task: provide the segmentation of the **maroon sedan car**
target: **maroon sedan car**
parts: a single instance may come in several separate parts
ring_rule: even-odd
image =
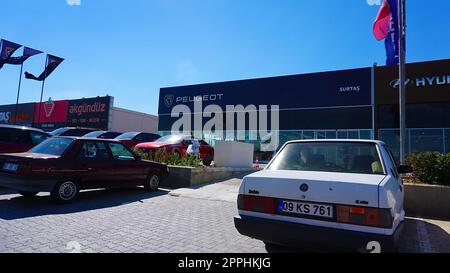
[[[8,125],[0,125],[0,153],[13,153],[24,152],[29,150],[36,145],[44,141],[50,137],[50,135],[42,130],[28,127]]]
[[[171,154],[176,153],[181,158],[186,157],[188,147],[194,142],[192,136],[186,135],[177,135],[175,134],[162,137],[154,141],[155,142],[142,143],[135,146],[135,149],[141,151],[145,153],[153,153],[157,151],[162,151],[165,153]],[[214,158],[214,148],[207,143],[203,140],[199,140],[200,147],[199,148],[199,158],[203,161],[203,165],[207,166],[211,165]]]
[[[53,199],[61,203],[73,201],[81,189],[111,188],[115,187],[144,186],[145,191],[156,191],[159,187],[161,180],[168,176],[168,169],[166,165],[140,159],[127,147],[118,141],[89,138],[65,137],[53,137],[36,146],[27,153],[5,154],[0,154],[0,186],[16,190],[24,196],[33,196],[40,192],[50,192]]]

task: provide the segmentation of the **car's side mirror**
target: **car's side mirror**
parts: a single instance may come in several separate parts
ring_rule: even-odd
[[[135,156],[136,161],[141,161],[142,159],[142,157],[138,155]]]
[[[413,168],[411,166],[407,165],[401,165],[397,167],[397,170],[399,174],[404,174],[411,173],[413,172]]]

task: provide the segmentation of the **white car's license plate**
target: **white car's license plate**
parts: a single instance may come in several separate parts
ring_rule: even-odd
[[[299,202],[293,201],[279,200],[278,207],[278,211],[281,213],[288,213],[302,215],[316,216],[320,217],[333,218],[333,206],[331,205],[313,203]]]
[[[17,164],[9,163],[4,163],[3,168],[3,170],[7,171],[11,171],[16,172],[18,170],[18,166]]]

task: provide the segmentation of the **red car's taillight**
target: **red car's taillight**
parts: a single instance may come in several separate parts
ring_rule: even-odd
[[[337,214],[337,222],[344,223],[360,225],[376,227],[388,228],[392,227],[393,222],[393,218],[389,209],[385,209],[371,208],[362,207],[346,206],[339,205],[336,206]]]
[[[245,195],[239,195],[238,198],[238,209],[243,210],[249,211],[266,213],[275,214],[276,210],[276,200],[274,199],[276,198]]]

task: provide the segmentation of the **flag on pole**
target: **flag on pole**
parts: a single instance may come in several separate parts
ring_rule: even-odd
[[[22,65],[27,59],[35,55],[37,55],[43,53],[42,51],[36,50],[28,47],[24,47],[23,54],[22,56],[18,57],[11,57],[4,62],[7,64],[18,65]]]
[[[30,73],[26,72],[25,73],[25,77],[28,79],[39,81],[43,81],[60,65],[64,60],[64,59],[51,55],[47,54],[47,58],[46,67],[44,71],[37,77]]]
[[[373,26],[373,33],[376,39],[380,41],[384,39],[385,43],[387,58],[386,65],[391,66],[399,64],[399,47],[400,35],[398,10],[399,4],[399,0],[384,0],[382,4],[379,12]]]
[[[22,45],[17,44],[3,39],[1,39],[0,42],[1,42],[0,49],[0,69],[2,68],[5,63],[5,61],[9,59],[15,51],[21,47]]]

